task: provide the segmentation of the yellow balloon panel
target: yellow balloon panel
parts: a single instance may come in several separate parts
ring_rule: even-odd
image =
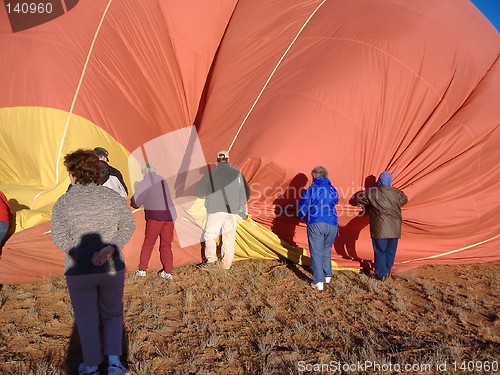
[[[119,144],[105,131],[85,118],[56,109],[37,107],[16,107],[12,108],[0,108],[0,147],[3,151],[0,168],[0,190],[6,194],[16,214],[16,232],[50,220],[50,212],[55,201],[67,190],[69,179],[63,163],[65,154],[79,148],[92,148],[99,146],[106,148],[110,153],[111,163],[123,172],[125,181],[128,181],[127,163],[129,152]]]

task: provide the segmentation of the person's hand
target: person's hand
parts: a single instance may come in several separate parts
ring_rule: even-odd
[[[108,262],[112,255],[114,251],[115,250],[113,246],[109,245],[107,245],[93,255],[92,260],[93,265],[97,266],[101,266]]]

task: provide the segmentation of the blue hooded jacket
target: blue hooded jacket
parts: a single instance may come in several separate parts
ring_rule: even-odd
[[[338,225],[338,220],[335,206],[338,202],[338,192],[333,186],[328,178],[314,178],[312,184],[304,193],[299,203],[299,210],[298,215],[300,220],[305,220],[307,224],[322,222],[334,225]]]

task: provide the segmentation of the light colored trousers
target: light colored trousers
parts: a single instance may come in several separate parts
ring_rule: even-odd
[[[216,255],[217,246],[216,241],[220,233],[222,234],[221,261],[224,269],[229,269],[231,266],[234,258],[235,248],[236,229],[240,218],[240,215],[224,212],[213,213],[208,214],[207,220],[203,237],[205,242],[205,256],[208,263],[211,263],[217,261],[217,253]]]
[[[103,359],[103,355],[122,355],[123,315],[124,270],[113,272],[83,275],[65,276],[74,312],[75,321],[80,339],[84,364],[88,366],[99,365]],[[100,323],[102,321],[104,350],[101,350]]]

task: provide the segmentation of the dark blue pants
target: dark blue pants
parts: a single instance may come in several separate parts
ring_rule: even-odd
[[[9,228],[9,223],[7,222],[0,222],[0,249],[6,236]]]
[[[380,278],[385,277],[389,275],[394,264],[398,242],[398,238],[389,238],[387,239],[372,239],[373,249],[374,247],[375,263],[375,270],[376,276]]]
[[[331,263],[332,247],[336,237],[338,228],[337,226],[322,222],[309,224],[307,226],[308,241],[311,257],[313,277],[313,283],[324,282],[326,277],[332,277],[332,265]]]

